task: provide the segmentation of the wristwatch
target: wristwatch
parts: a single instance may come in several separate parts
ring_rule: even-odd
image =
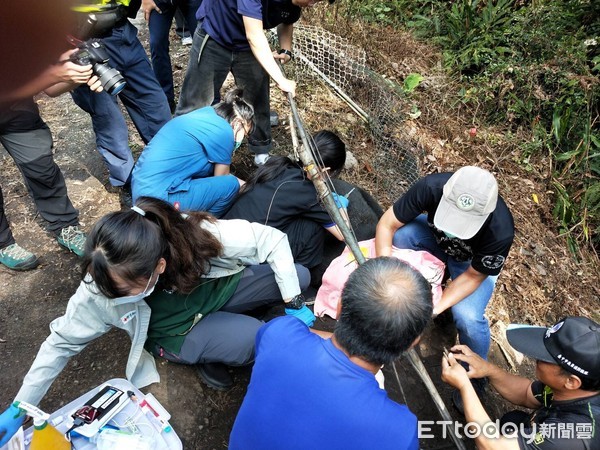
[[[290,57],[290,61],[291,60],[293,59],[293,54],[290,50],[284,49],[279,49],[278,52],[278,54],[284,54]]]
[[[285,308],[288,309],[300,310],[305,304],[305,300],[303,294],[299,294],[294,297],[289,302],[285,303]]]

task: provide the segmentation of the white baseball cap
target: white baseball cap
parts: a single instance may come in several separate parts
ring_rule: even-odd
[[[495,178],[489,171],[473,166],[466,166],[455,172],[446,183],[443,188],[443,195],[434,216],[434,224],[436,228],[462,239],[470,239],[479,231],[491,213],[495,210],[498,196],[498,186]]]

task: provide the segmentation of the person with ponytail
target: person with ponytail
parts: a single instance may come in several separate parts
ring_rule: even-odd
[[[243,313],[261,306],[285,302],[285,312],[311,326],[315,317],[304,304],[301,293],[311,281],[308,269],[294,263],[285,234],[273,228],[241,220],[218,220],[206,213],[183,215],[170,204],[156,198],[140,197],[132,209],[107,214],[94,225],[87,238],[82,267],[82,280],[75,294],[70,298],[64,315],[50,322],[51,333],[42,345],[15,399],[37,405],[71,357],[114,327],[126,331],[132,341],[125,374],[138,389],[160,380],[152,354],[180,363],[196,365],[200,378],[211,387],[224,390],[233,384],[226,367],[249,364],[254,360],[255,335],[264,322]],[[12,417],[8,424],[3,422],[0,431],[12,435],[23,421],[23,417]]]
[[[343,240],[342,234],[321,203],[316,189],[300,161],[292,161],[289,157],[272,156],[264,165],[260,167],[242,188],[241,194],[223,217],[229,219],[242,219],[274,227],[287,234],[295,261],[310,269],[317,266],[322,261],[325,235],[325,229],[339,240]],[[330,176],[334,177],[343,169],[346,158],[346,151],[344,143],[334,132],[323,130],[315,134],[312,138],[319,153],[318,157],[323,167],[328,169]],[[339,207],[347,208],[349,199],[334,194]]]
[[[224,97],[223,101],[213,106],[208,106],[174,118],[165,124],[143,151],[137,162],[132,175],[132,195],[133,201],[142,196],[148,196],[162,199],[173,204],[177,203],[181,210],[206,211],[218,217],[229,207],[238,194],[242,181],[230,174],[230,166],[233,152],[241,145],[242,141],[254,128],[254,112],[252,107],[242,99],[242,89],[232,89]]]

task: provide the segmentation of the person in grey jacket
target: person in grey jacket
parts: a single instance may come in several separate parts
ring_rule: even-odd
[[[182,214],[169,204],[159,199],[140,197],[131,210],[110,213],[97,221],[88,237],[82,268],[82,282],[68,303],[65,315],[50,323],[51,333],[42,345],[15,399],[37,405],[70,358],[113,327],[125,330],[133,341],[126,366],[126,376],[138,388],[160,381],[152,353],[184,364],[197,364],[199,375],[204,382],[217,389],[227,389],[233,382],[222,365],[241,365],[253,362],[255,334],[263,322],[242,313],[263,305],[284,301],[286,313],[298,317],[310,326],[315,318],[304,304],[301,292],[311,282],[308,270],[294,263],[286,235],[277,229],[241,220],[218,220],[206,213]],[[12,416],[8,409],[0,418],[0,440],[10,438],[24,419]]]

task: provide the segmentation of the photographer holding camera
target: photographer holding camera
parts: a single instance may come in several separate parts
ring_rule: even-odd
[[[52,155],[52,134],[40,116],[38,108],[32,97],[23,97],[16,100],[0,102],[0,141],[17,165],[24,177],[26,186],[31,195],[40,214],[48,223],[48,229],[61,245],[81,257],[86,237],[79,227],[78,214],[67,195],[67,190],[64,178]],[[82,88],[99,92],[102,88],[97,77],[92,76],[92,65],[81,66],[68,60],[75,50],[71,50],[61,55],[58,63],[50,66],[34,79],[20,88],[19,92],[39,92],[43,90],[50,96],[55,96],[86,83]],[[39,262],[37,256],[16,244],[4,212],[3,194],[0,187],[0,263],[12,270],[29,270],[35,268]]]
[[[127,110],[144,143],[148,143],[156,133],[171,117],[169,106],[165,94],[155,77],[149,60],[137,36],[137,28],[127,19],[135,17],[141,2],[136,0],[94,0],[93,4],[77,7],[76,11],[80,13],[82,25],[79,27],[78,38],[84,41],[78,44],[78,50],[73,59],[84,64],[89,61],[93,66],[95,73],[104,81],[105,92],[93,93],[82,86],[71,93],[76,104],[91,115],[98,150],[102,156],[109,171],[109,183],[115,187],[127,187],[134,162],[128,143],[128,132],[127,125],[117,102],[117,95]],[[123,76],[121,81],[117,72]]]

